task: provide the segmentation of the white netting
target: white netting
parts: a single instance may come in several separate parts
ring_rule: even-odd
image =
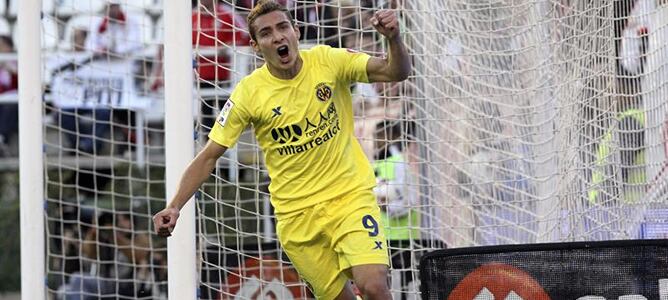
[[[389,139],[403,155],[404,184],[390,181],[384,188],[389,201],[401,194],[412,198],[397,206],[413,221],[405,237],[391,236],[392,290],[398,300],[418,298],[416,263],[424,251],[436,248],[517,243],[657,237],[666,235],[666,105],[668,8],[651,0],[434,1],[430,0],[286,0],[303,34],[302,46],[323,43],[381,55],[387,50],[382,38],[371,28],[367,18],[378,8],[397,8],[414,68],[409,80],[400,83],[354,85],[355,131],[369,159],[378,161],[376,141]],[[123,1],[129,19],[134,19],[139,32],[137,50],[115,54],[108,50],[91,60],[91,49],[73,54],[71,43],[77,27],[100,33],[102,1],[69,0],[44,9],[45,75],[50,86],[45,101],[47,228],[48,287],[53,294],[61,294],[76,273],[98,275],[107,271],[107,283],[149,284],[153,297],[165,294],[164,240],[150,238],[149,216],[164,206],[164,159],[161,81],[163,16],[157,1]],[[215,173],[197,194],[200,297],[204,299],[235,298],[306,296],[307,291],[277,243],[267,189],[269,181],[252,131],[247,131],[236,146],[221,159]],[[237,81],[263,62],[249,49],[245,16],[255,1],[221,1],[193,0],[193,40],[197,123],[196,144],[201,147],[216,116]],[[118,259],[128,247],[120,240],[104,240],[109,231],[132,239],[140,264]],[[98,217],[108,222],[97,237],[87,237]],[[100,136],[87,128],[106,127]],[[93,104],[99,98],[122,102]],[[137,221],[128,229],[127,214]],[[73,60],[73,68],[57,68]],[[81,106],[97,110],[67,109]],[[94,102],[75,102],[83,97]]]
[[[152,238],[151,215],[164,206],[164,183],[163,102],[161,92],[152,85],[159,77],[158,39],[154,25],[163,11],[140,1],[58,1],[54,7],[44,6],[43,29],[43,70],[45,90],[44,112],[46,201],[47,232],[47,286],[50,294],[63,299],[147,299],[158,298],[166,294],[166,242]]]
[[[323,43],[352,48],[377,55],[385,52],[382,40],[367,23],[371,12],[380,7],[396,7],[401,14],[404,36],[413,57],[414,73],[404,84],[355,85],[356,132],[370,159],[374,160],[374,146],[381,119],[403,124],[398,140],[406,158],[408,177],[417,178],[398,190],[415,194],[419,199],[420,235],[412,234],[413,240],[393,243],[393,291],[416,296],[415,286],[400,281],[401,276],[416,276],[415,262],[423,248],[437,247],[439,241],[451,247],[556,241],[595,240],[647,237],[642,227],[657,220],[655,211],[665,200],[665,193],[647,197],[644,192],[662,181],[657,176],[665,160],[661,133],[666,111],[661,77],[663,42],[659,39],[661,24],[646,37],[635,35],[621,39],[634,3],[602,1],[288,1],[307,44]],[[266,204],[266,175],[261,167],[260,154],[249,134],[226,163],[230,168],[218,174],[215,185],[204,189],[199,202],[201,242],[206,268],[213,278],[202,278],[208,290],[225,294],[237,291],[232,283],[220,278],[259,277],[259,267],[240,275],[236,264],[245,260],[255,261],[271,252],[254,253],[257,245],[276,245]],[[621,47],[642,46],[635,58],[645,67],[634,73],[623,68]],[[254,61],[241,47],[223,41],[238,62]],[[269,295],[271,275],[263,282],[245,291]],[[659,20],[665,8],[653,6],[642,13],[646,18]],[[227,2],[227,8],[243,16],[248,8]],[[210,258],[227,259],[227,264],[216,262]],[[285,256],[272,257],[287,264]]]
[[[483,245],[548,241],[612,239],[640,237],[640,224],[649,202],[661,203],[661,198],[646,199],[643,195],[665,162],[662,129],[666,111],[665,101],[661,100],[661,66],[659,59],[664,42],[651,41],[662,34],[663,26],[656,24],[665,7],[654,7],[639,13],[648,19],[655,19],[648,37],[621,31],[634,25],[624,19],[633,3],[615,3],[602,1],[472,2],[457,3],[413,2],[406,4],[408,22],[416,24],[412,42],[417,72],[416,117],[422,120],[428,165],[423,168],[430,202],[431,228],[451,246]],[[637,47],[634,58],[644,66],[642,71],[629,72],[630,67],[617,57],[633,46]]]

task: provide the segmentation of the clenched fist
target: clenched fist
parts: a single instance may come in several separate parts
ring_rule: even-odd
[[[396,12],[392,10],[383,9],[385,10],[380,10],[374,13],[374,15],[371,19],[371,23],[378,32],[384,36],[389,39],[396,37],[399,33],[399,24]]]
[[[155,231],[160,237],[169,237],[175,226],[180,213],[177,208],[171,208],[167,207],[153,216],[153,220]]]

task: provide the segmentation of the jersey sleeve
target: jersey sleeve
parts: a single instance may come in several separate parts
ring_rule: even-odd
[[[242,133],[250,123],[251,117],[250,111],[247,106],[250,99],[247,98],[242,86],[237,86],[234,91],[221,110],[215,121],[212,129],[208,136],[212,140],[218,144],[227,148],[233,147]]]
[[[367,83],[369,82],[367,72],[367,64],[370,57],[368,54],[344,48],[335,48],[327,47],[327,54],[331,62],[335,67],[338,73],[338,77],[349,82],[362,82]]]

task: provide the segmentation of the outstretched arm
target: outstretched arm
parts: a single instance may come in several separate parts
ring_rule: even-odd
[[[179,211],[187,202],[194,193],[209,176],[211,172],[214,168],[219,157],[223,155],[227,148],[209,140],[204,148],[191,162],[184,172],[177,188],[176,193],[165,209],[157,213],[153,218],[154,225],[156,233],[161,236],[169,236],[174,227],[179,216]]]
[[[389,48],[387,58],[382,58],[374,57],[370,58],[367,64],[367,74],[370,82],[381,82],[402,81],[407,79],[412,67],[407,50],[401,38],[398,19],[396,13],[391,10],[380,10],[374,14],[371,21],[376,30],[387,39]]]

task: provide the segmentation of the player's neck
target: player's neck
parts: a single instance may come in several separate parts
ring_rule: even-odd
[[[289,80],[294,78],[298,75],[301,70],[303,66],[303,61],[302,56],[298,55],[296,60],[292,67],[285,69],[277,68],[271,65],[272,64],[267,64],[268,69],[271,75],[279,79],[285,80]]]

